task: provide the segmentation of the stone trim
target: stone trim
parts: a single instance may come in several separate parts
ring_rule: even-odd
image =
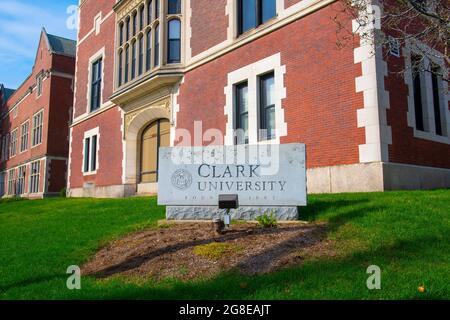
[[[365,128],[366,143],[359,146],[359,159],[360,163],[365,163],[385,161],[389,161],[389,147],[392,143],[392,132],[391,128],[387,123],[387,114],[386,110],[390,108],[389,94],[385,89],[384,77],[388,76],[388,69],[387,64],[383,59],[382,48],[375,45],[375,39],[366,39],[362,36],[360,46],[354,49],[354,60],[355,64],[361,63],[362,69],[362,76],[355,78],[356,93],[362,93],[364,97],[364,105],[357,112],[357,124],[358,128]],[[362,35],[372,34],[375,26],[373,22],[362,28],[354,19],[353,24],[353,32]],[[375,12],[372,8],[372,4],[368,4],[367,12]]]
[[[435,118],[433,99],[433,90],[430,86],[431,81],[431,73],[425,71],[421,77],[421,85],[425,90],[425,94],[422,94],[423,107],[427,109],[427,116],[423,118],[426,131],[421,131],[416,129],[416,124],[413,79],[412,72],[411,56],[416,50],[419,55],[423,52],[433,52],[434,50],[426,45],[415,40],[410,39],[407,43],[403,51],[403,55],[405,60],[406,71],[404,77],[405,83],[408,88],[408,103],[407,122],[409,127],[413,128],[414,137],[427,140],[448,144],[450,144],[450,110],[447,105],[450,101],[450,94],[443,80],[440,84],[440,91],[444,93],[440,98],[441,115],[444,119],[443,124],[443,136],[435,134]],[[444,59],[439,59],[440,53],[434,53],[424,57],[424,61],[425,65],[433,63],[439,66],[443,71],[445,77],[449,76]]]

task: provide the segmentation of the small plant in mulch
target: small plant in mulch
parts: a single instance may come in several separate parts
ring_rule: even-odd
[[[265,214],[256,218],[257,221],[261,227],[266,228],[274,228],[278,226],[277,220],[274,214],[274,212],[272,212],[269,214],[265,213]]]
[[[220,260],[223,256],[241,251],[243,249],[239,246],[234,244],[214,242],[205,245],[201,245],[194,247],[193,251],[195,255],[200,256],[206,258],[210,260]]]

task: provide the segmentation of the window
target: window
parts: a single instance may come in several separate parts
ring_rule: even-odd
[[[138,74],[139,76],[142,75],[143,71],[143,62],[144,56],[143,58],[144,44],[144,40],[142,36],[139,39],[139,45],[138,52],[139,50],[138,65]]]
[[[436,135],[444,136],[443,131],[440,101],[441,97],[441,89],[439,84],[442,83],[441,71],[439,67],[433,64],[432,69],[432,81],[433,101],[433,105],[435,125]]]
[[[168,22],[168,63],[179,63],[181,59],[181,23],[179,19],[173,19]]]
[[[135,36],[137,31],[137,12],[135,12],[133,13],[132,22],[132,26],[133,36]]]
[[[129,78],[129,46],[127,46],[125,50],[125,63],[124,78],[124,82],[127,83]]]
[[[446,90],[447,83],[444,82],[443,77],[445,62],[444,60],[434,59],[433,56],[424,56],[411,50],[411,44],[407,45],[405,52],[411,51],[410,57],[407,63],[411,68],[411,72],[406,81],[412,93],[408,100],[408,125],[414,129],[414,136],[418,138],[440,142],[450,144],[448,126],[449,120],[447,107]],[[421,50],[427,48],[425,45]]]
[[[160,14],[160,0],[155,0],[155,19],[158,19]]]
[[[34,147],[42,143],[43,120],[43,111],[39,112],[33,116],[33,127],[32,146]]]
[[[142,30],[144,26],[145,14],[145,7],[142,5],[139,10],[139,29]]]
[[[129,40],[130,32],[130,19],[129,16],[126,20],[126,26],[125,31],[126,33],[125,38],[127,42]]]
[[[154,51],[155,49],[154,56],[154,63],[155,67],[159,66],[159,25],[157,25],[155,29],[155,36],[154,42],[155,40]]]
[[[101,15],[100,15],[96,17],[94,23],[95,30],[95,34],[98,35],[100,33],[101,23]]]
[[[8,195],[10,195],[11,196],[16,194],[15,189],[16,185],[15,180],[15,170],[13,169],[8,172]]]
[[[36,89],[37,91],[36,90],[37,97],[40,97],[42,94],[42,85],[43,77],[42,73],[40,74],[36,77]]]
[[[124,33],[123,35],[124,29],[124,24],[122,23],[120,23],[119,28],[119,40],[120,46],[122,46],[124,42]]]
[[[147,48],[146,55],[146,69],[147,71],[151,69],[151,47],[152,43],[151,34],[151,30],[149,30],[146,35]]]
[[[29,123],[28,121],[21,125],[21,135],[20,148],[20,152],[23,152],[27,150],[28,149],[29,131]]]
[[[26,167],[24,166],[20,166],[22,167],[19,167],[17,179],[17,195],[21,195],[25,193],[25,188],[24,190],[26,171]]]
[[[168,3],[168,14],[180,14],[181,12],[181,0],[169,0]]]
[[[286,73],[286,66],[281,64],[281,55],[277,53],[242,67],[227,74],[227,84],[224,88],[226,99],[225,111],[227,118],[224,141],[225,145],[242,144],[246,143],[251,145],[264,144],[277,144],[281,143],[281,137],[287,136],[287,124],[285,120],[285,114],[283,106],[283,101],[286,97],[286,88],[284,84],[284,76]]]
[[[17,153],[17,148],[18,134],[18,130],[16,129],[13,131],[12,132],[10,138],[10,148],[9,155],[10,157],[14,157]]]
[[[238,35],[242,34],[266,22],[276,16],[276,0],[238,0]]]
[[[235,129],[237,130],[235,144],[248,144],[249,140],[248,132],[249,126],[249,119],[248,115],[249,111],[248,104],[248,83],[247,82],[236,85],[235,89],[236,99],[235,105],[236,109]]]
[[[40,161],[36,161],[36,162],[31,163],[30,180],[30,185],[29,190],[31,194],[40,192],[39,191],[40,177]]]
[[[421,82],[423,70],[422,72],[421,67],[421,57],[417,56],[412,56],[412,62],[414,66],[413,71],[413,80],[414,102],[415,109],[416,129],[421,131],[425,131],[424,120],[424,113],[422,93],[422,86]]]
[[[92,135],[87,135],[84,140],[84,154],[83,169],[84,173],[95,173],[97,169],[97,164],[98,142],[98,137],[97,133]]]
[[[118,58],[119,61],[117,62],[119,63],[118,70],[118,86],[120,87],[122,85],[123,77],[123,53],[122,49],[119,53]]]
[[[131,80],[133,80],[135,78],[136,74],[136,42],[133,42],[132,46],[132,50],[131,73]]]
[[[147,23],[149,26],[152,21],[152,13],[153,1],[149,1],[147,5]]]
[[[7,134],[3,136],[2,141],[2,160],[5,161],[9,159],[9,135]]]
[[[269,73],[271,74],[264,75],[260,77],[259,118],[260,116],[260,140],[270,140],[275,138],[275,88],[274,73]]]
[[[92,66],[91,89],[91,100],[90,111],[92,112],[100,108],[101,104],[101,97],[102,75],[102,59],[99,59],[93,63]]]

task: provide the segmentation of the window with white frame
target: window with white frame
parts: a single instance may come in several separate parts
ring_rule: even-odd
[[[265,23],[277,15],[276,0],[237,0],[238,32],[238,36]]]
[[[15,179],[15,169],[10,169],[8,173],[8,195],[13,196],[11,195],[15,195],[15,184],[16,186]]]
[[[285,121],[284,110],[282,106],[282,101],[286,96],[286,89],[284,86],[284,75],[286,71],[286,67],[281,65],[281,54],[276,54],[232,72],[228,74],[228,84],[225,88],[226,102],[225,113],[228,117],[226,128],[225,145],[238,144],[273,144],[280,143],[280,138],[287,135],[287,125]]]
[[[271,140],[275,138],[275,95],[275,85],[274,72],[269,73],[259,77],[259,97],[258,101],[259,107],[259,139],[262,141],[267,140]]]
[[[14,157],[17,153],[18,132],[18,129],[16,129],[11,132],[10,140],[10,144],[9,157]]]
[[[31,167],[30,173],[30,177],[29,182],[30,186],[29,187],[29,191],[31,194],[40,192],[39,191],[40,179],[40,161],[36,161],[32,163],[31,162],[30,169]]]
[[[36,78],[36,93],[37,97],[40,97],[42,95],[42,91],[43,87],[42,85],[43,79],[43,73],[40,73]]]
[[[235,129],[237,132],[235,139],[235,144],[248,144],[249,142],[248,132],[249,122],[248,96],[248,82],[243,82],[236,85],[235,88]]]
[[[99,109],[101,105],[101,101],[102,79],[102,75],[103,71],[102,62],[102,58],[101,58],[92,63],[91,85],[90,86],[91,93],[90,102],[90,110],[91,112],[95,111]]]
[[[42,143],[43,125],[43,111],[39,112],[33,116],[33,120],[32,139],[32,147],[36,146]]]
[[[28,149],[29,133],[29,120],[21,125],[21,131],[20,148],[20,152],[24,152]]]
[[[85,133],[83,147],[83,174],[93,174],[97,172],[98,166],[98,149],[99,139],[98,128]]]
[[[447,108],[448,100],[445,91],[445,85],[443,79],[443,68],[439,65],[427,57],[412,52],[410,56],[411,72],[411,77],[406,79],[410,87],[409,108],[408,119],[410,126],[414,127],[415,131],[415,136],[422,138],[448,142],[448,129],[450,121]]]
[[[26,166],[20,166],[18,170],[17,182],[17,186],[16,191],[17,191],[17,195],[21,195],[25,193],[25,182],[26,170]]]

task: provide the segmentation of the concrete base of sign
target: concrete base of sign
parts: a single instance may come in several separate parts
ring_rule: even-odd
[[[240,207],[239,209],[229,211],[233,220],[246,220],[250,221],[254,220],[259,216],[273,212],[278,221],[294,221],[299,219],[298,207]],[[211,220],[215,218],[221,218],[225,214],[226,210],[221,210],[216,207],[202,206],[168,206],[166,209],[166,216],[167,220]]]

